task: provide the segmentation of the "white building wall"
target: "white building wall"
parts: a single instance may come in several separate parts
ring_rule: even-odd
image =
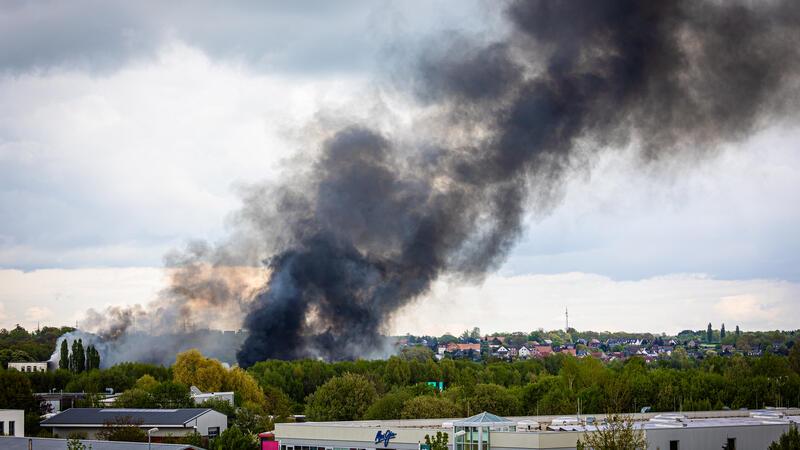
[[[219,432],[220,434],[227,429],[227,416],[214,410],[211,410],[201,416],[188,425],[190,428],[193,424],[197,426],[198,432],[203,436],[208,436],[209,428],[219,427]]]
[[[2,409],[0,412],[0,421],[2,424],[2,435],[12,435],[18,437],[24,437],[24,417],[25,415],[23,410],[16,410]],[[10,434],[13,422],[14,433]]]
[[[234,403],[234,392],[210,392],[212,393],[191,394],[192,399],[196,405],[200,405],[204,402],[208,400],[221,400],[226,401],[232,405],[233,407]]]
[[[709,427],[699,427],[652,429],[645,430],[648,443],[648,450],[670,450],[670,440],[678,441],[678,450],[696,450],[721,449],[727,442],[728,438],[734,438],[736,450],[746,450],[765,449],[773,442],[779,438],[781,434],[788,430],[788,423],[781,424]]]
[[[48,371],[48,362],[9,362],[8,365],[8,369],[14,369],[23,372],[44,372]]]

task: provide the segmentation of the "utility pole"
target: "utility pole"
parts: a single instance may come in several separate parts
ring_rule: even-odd
[[[570,331],[569,330],[569,326],[568,311],[568,307],[565,307],[566,326],[565,331],[566,332]]]

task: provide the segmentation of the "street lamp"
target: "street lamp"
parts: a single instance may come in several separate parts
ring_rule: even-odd
[[[147,431],[148,437],[148,450],[152,449],[151,448],[151,434],[160,430],[156,427],[155,427],[153,428],[152,428]]]

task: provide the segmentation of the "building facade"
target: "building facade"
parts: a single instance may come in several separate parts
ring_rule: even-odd
[[[8,369],[12,369],[17,370],[23,372],[47,372],[49,369],[50,363],[45,361],[46,362],[8,362]]]
[[[288,423],[276,424],[275,435],[281,450],[419,450],[427,435],[433,437],[438,432],[448,433],[448,448],[452,450],[526,450],[530,449],[575,450],[579,438],[602,427],[605,417],[558,418],[550,416],[503,418],[486,412],[466,419],[450,419]],[[677,414],[634,414],[635,427],[641,431],[647,440],[649,450],[765,449],[791,427],[800,422],[800,410],[788,410],[781,412],[755,413],[745,411],[724,411]]]
[[[24,437],[24,411],[22,410],[0,409],[0,436],[9,436]]]

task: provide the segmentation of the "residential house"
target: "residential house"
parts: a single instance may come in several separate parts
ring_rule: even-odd
[[[494,352],[497,357],[504,358],[508,357],[509,351],[505,346],[501,345],[502,346],[499,346],[495,352]]]
[[[533,356],[538,357],[545,357],[553,353],[553,349],[551,345],[537,345],[532,349],[533,351]]]

